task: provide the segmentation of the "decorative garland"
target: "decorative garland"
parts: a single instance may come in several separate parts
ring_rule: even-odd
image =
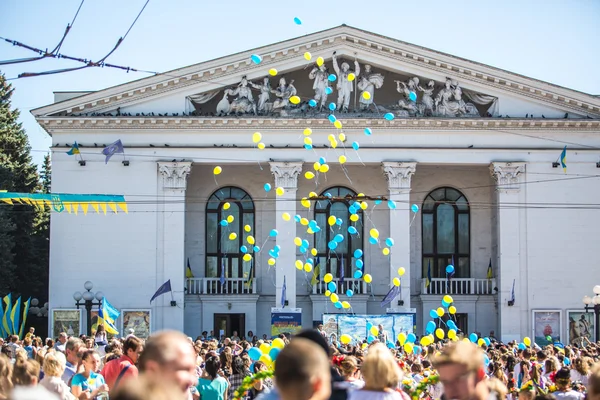
[[[234,392],[233,400],[241,400],[246,394],[253,386],[257,382],[271,377],[275,374],[273,370],[267,370],[265,371],[260,371],[250,376],[245,377],[242,382],[241,386]]]
[[[403,380],[402,385],[404,392],[408,394],[413,400],[419,399],[424,392],[428,391],[430,386],[433,386],[439,383],[439,376],[436,374],[432,374],[423,379],[420,383],[413,388],[411,384],[412,379],[407,379]]]

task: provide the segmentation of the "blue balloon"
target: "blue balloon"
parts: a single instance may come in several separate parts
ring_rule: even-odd
[[[396,203],[392,200],[388,200],[388,207],[391,209],[396,209],[397,207]]]
[[[332,111],[334,111],[336,108],[336,104],[332,102],[332,103],[329,104],[328,108]]]
[[[253,249],[254,252],[260,252],[260,247],[258,246],[254,246]]]
[[[436,319],[439,317],[437,314],[436,310],[430,310],[430,317]]]
[[[414,213],[417,213],[419,210],[419,206],[415,204],[414,203],[411,207],[411,211]]]
[[[393,342],[389,341],[387,342],[387,346],[390,350],[391,349],[395,348],[395,346]]]
[[[314,260],[312,258],[308,258],[307,260],[307,264],[308,263],[312,265],[314,265]]]
[[[327,192],[323,195],[331,199],[333,197],[331,193]],[[325,164],[325,158],[322,157],[319,159],[324,161],[322,162],[320,161],[321,164]]]
[[[489,365],[490,361],[489,357],[485,354],[484,355],[484,363],[486,367]]]
[[[278,254],[280,252],[281,248],[281,246],[280,245],[276,245],[275,244],[274,249]]]
[[[409,99],[412,101],[416,101],[417,99],[417,95],[416,93],[411,91],[409,94]]]
[[[333,82],[337,80],[337,76],[335,74],[331,74],[328,76],[328,80],[331,82]]]
[[[472,343],[476,343],[478,339],[478,335],[476,333],[472,333],[469,335],[469,339]]]
[[[375,205],[378,205],[382,203],[382,200],[381,199],[377,199],[376,201],[375,199]]]
[[[446,268],[446,273],[448,274],[452,274],[455,270],[454,266],[450,264]]]
[[[520,350],[524,350],[528,347],[523,343],[519,343],[518,348]]]
[[[565,357],[563,361],[564,365],[567,366],[571,364],[570,359],[566,357]]]
[[[309,241],[305,239],[303,240],[302,241],[302,246],[308,248],[310,245]]]
[[[356,266],[358,269],[362,269],[364,265],[364,264],[363,260],[359,259],[357,260],[356,261]]]
[[[301,220],[303,218],[299,215],[295,215],[294,218],[295,222],[299,223]]]
[[[301,246],[300,245],[299,251],[303,254],[307,252],[307,247]]]
[[[253,62],[258,65],[259,64],[262,62],[262,57],[260,55],[254,54],[251,57],[252,62]]]
[[[278,258],[278,254],[274,249],[270,249],[268,254],[272,257],[274,258]]]
[[[354,275],[354,279],[359,279],[361,278],[363,274],[362,271],[358,270],[356,272],[355,270],[353,277]]]
[[[407,342],[410,343],[414,343],[416,341],[416,337],[413,333],[409,333],[407,336]]]
[[[318,103],[317,102],[316,100],[312,99],[310,99],[308,103],[310,107],[311,106],[312,107],[316,107]]]
[[[268,192],[271,190],[271,185],[269,183],[265,183],[264,185],[264,189],[267,193]]]
[[[338,244],[338,243],[334,241],[330,241],[328,244],[328,248],[331,250],[335,250],[337,248]]]
[[[448,323],[447,324],[448,328],[453,330],[458,331],[458,329],[455,323],[453,322],[455,321],[450,320],[446,322]]]
[[[328,118],[331,123],[336,123],[334,122],[338,119],[334,116],[336,115],[330,114],[328,117]]]
[[[372,135],[372,130],[369,128],[365,128],[364,130],[364,134],[368,136]]]
[[[372,327],[373,326],[371,322],[367,322],[366,327],[369,332]]]
[[[337,287],[336,283],[332,282],[329,282],[327,288],[328,286],[328,290],[332,292],[336,292],[337,288]]]
[[[248,350],[248,356],[254,361],[258,361],[262,355],[262,353],[259,348],[255,347],[253,347]]]
[[[301,19],[297,17],[294,18],[294,23],[297,25],[301,25],[302,23]]]
[[[423,349],[419,346],[414,346],[413,349],[414,353],[417,354],[421,354],[422,350]]]
[[[321,229],[321,228],[317,226],[318,227],[313,228],[313,231],[316,233],[320,231]]]
[[[220,223],[220,225],[224,227],[228,226],[228,222],[225,220],[221,220]]]
[[[373,342],[376,338],[372,335],[369,335],[367,338],[367,343],[369,343],[369,344]]]
[[[333,93],[333,89],[331,87],[327,87],[325,90],[326,94],[328,95]]]
[[[349,289],[346,291],[346,295],[349,297],[352,297],[354,293],[353,290]]]
[[[486,346],[490,346],[491,342],[489,338],[487,336],[486,338],[485,336],[484,341],[486,345]]]
[[[429,334],[434,332],[436,328],[436,325],[434,321],[429,321],[427,324],[426,329],[426,333]]]
[[[269,356],[270,356],[272,360],[276,360],[277,357],[281,350],[279,348],[273,347],[269,352]]]
[[[355,258],[361,258],[363,255],[363,251],[360,249],[356,249],[353,254]]]
[[[338,302],[334,303],[335,308],[341,309],[342,308],[342,304],[339,300]]]
[[[448,304],[445,300],[442,300],[441,303],[443,307],[447,307],[449,306],[449,302]]]
[[[309,150],[313,149],[313,146],[310,144],[304,144],[304,148],[307,150]]]
[[[354,226],[350,226],[349,228],[348,226],[348,232],[351,234],[357,234],[358,232]]]
[[[386,113],[384,116],[385,119],[389,121],[392,121],[395,117],[396,116],[392,113]]]
[[[340,234],[338,234],[334,237],[334,241],[338,243],[340,243],[344,240],[344,236]]]
[[[314,230],[318,225],[316,221],[317,220],[311,220],[308,225],[309,227],[310,228]],[[300,217],[299,215],[298,217]]]
[[[359,150],[360,146],[358,142],[354,141],[352,144],[353,149],[355,150]]]
[[[240,251],[243,253],[247,253],[248,251],[248,250],[247,246],[243,245],[240,247]]]
[[[369,242],[372,244],[376,244],[378,243],[378,239],[373,237],[370,237]]]
[[[343,225],[343,220],[341,218],[337,218],[336,221],[336,225],[340,226]]]
[[[276,237],[278,235],[278,231],[276,229],[272,229],[270,232],[270,236],[272,237]]]
[[[386,245],[390,247],[392,247],[394,244],[394,240],[391,238],[387,238],[385,241]]]
[[[326,164],[326,159],[324,157],[320,157],[319,159],[319,163],[322,165]],[[325,193],[326,198],[327,197],[331,197],[330,198],[333,196],[329,193]]]

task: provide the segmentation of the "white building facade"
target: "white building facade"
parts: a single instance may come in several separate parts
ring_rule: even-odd
[[[343,299],[349,301],[355,314],[415,313],[419,335],[446,293],[453,296],[458,326],[466,332],[494,332],[505,341],[533,335],[535,310],[561,310],[561,337],[569,335],[566,310],[584,309],[581,299],[600,278],[595,248],[600,237],[600,211],[593,205],[600,194],[600,98],[353,28],[339,27],[76,97],[61,92],[61,101],[33,111],[40,125],[52,136],[53,193],[124,194],[129,214],[51,214],[50,310],[74,308],[72,294],[90,279],[116,308],[151,310],[151,329],[175,328],[195,337],[203,331],[271,333],[271,308],[280,306],[285,276],[287,307],[301,309],[303,328],[320,322],[324,313],[350,312],[336,309],[324,293],[323,274],[332,272]],[[293,241],[298,237],[316,248],[321,262],[320,284],[311,284],[312,274],[297,270],[294,263],[307,257]],[[344,61],[355,74],[346,112],[343,99],[333,113],[344,125],[340,130],[329,121],[329,104],[344,94],[343,72],[335,73],[334,54],[341,66]],[[400,267],[405,267],[401,294],[385,309],[380,305]],[[384,199],[379,205],[372,199],[357,221],[351,221],[348,209],[358,194]],[[363,250],[364,272],[373,276],[372,284],[356,278],[355,249]],[[117,154],[106,164],[102,148],[120,138],[126,155]],[[328,159],[329,171],[309,180],[305,175],[321,157]],[[322,56],[327,75],[336,73],[336,81],[320,80],[312,62]],[[169,278],[173,292],[148,303],[154,291]],[[317,221],[322,230],[313,236],[294,216]],[[300,201],[311,193],[333,196],[334,200],[311,201],[309,210]],[[76,140],[80,145],[84,166],[65,153]],[[332,89],[322,111],[307,102],[322,100],[326,85]],[[379,245],[369,244],[369,231],[375,227],[380,233]],[[334,251],[327,246],[338,232],[345,238]],[[280,245],[275,266],[269,266],[269,251]],[[387,237],[395,240],[389,256],[381,252]],[[259,131],[266,148],[260,150],[251,138]],[[560,154],[567,144],[566,174],[560,164]],[[326,224],[330,215],[343,220],[341,227]],[[453,263],[456,274],[448,281],[445,268]],[[304,137],[311,137],[313,149],[305,149]],[[251,61],[252,54],[262,55],[260,65]],[[244,262],[243,244],[253,256]],[[363,91],[371,92],[373,103],[364,100]],[[333,149],[328,135],[335,135],[338,147]],[[230,215],[235,219],[225,227],[220,223]],[[194,278],[185,278],[188,261]],[[346,227],[355,225],[358,234],[349,234]],[[343,294],[349,287],[355,291],[350,299]],[[290,95],[297,95],[302,102],[296,106]],[[387,200],[394,200],[396,209],[387,207]],[[275,194],[277,187],[285,189],[282,197]],[[344,282],[339,281],[343,258]],[[267,75],[271,88],[263,87]],[[276,78],[267,74],[276,68]],[[394,120],[383,118],[393,112]],[[313,135],[302,134],[309,127]],[[214,175],[216,165],[223,171]]]

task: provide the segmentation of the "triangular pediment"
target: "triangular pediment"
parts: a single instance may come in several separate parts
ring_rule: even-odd
[[[318,57],[322,57],[328,74],[336,74],[336,81],[330,83],[331,90],[326,103],[338,103],[340,75],[334,71],[333,56],[335,51],[339,66],[347,62],[351,73],[355,68],[354,59],[358,62],[361,71],[350,85],[353,89],[348,103],[350,113],[359,113],[363,116],[388,110],[399,117],[523,117],[531,115],[538,118],[562,118],[565,114],[572,118],[600,118],[600,99],[594,96],[473,62],[347,26],[341,26],[324,31],[194,65],[110,88],[36,109],[31,112],[37,117],[117,115],[136,116],[151,115],[213,117],[218,115],[253,114],[256,107],[258,114],[283,117],[316,112],[310,101],[318,97],[314,79],[310,76]],[[301,101],[296,105],[289,103],[281,104],[282,99],[277,92],[279,81],[284,76],[287,86],[293,79],[293,88]],[[259,109],[261,87],[265,77],[269,77],[269,83],[274,93],[270,93],[267,106]],[[251,90],[252,102],[245,101],[239,92],[249,92],[242,81],[243,76],[255,85]],[[365,90],[373,94],[374,103],[365,109],[366,102],[360,100]],[[252,54],[259,54],[263,61],[256,65],[251,59]],[[373,66],[370,74],[365,74],[366,64]],[[270,69],[277,69],[277,76],[269,76]],[[312,59],[308,62],[304,55],[311,52]],[[370,83],[374,84],[372,89],[365,89]]]

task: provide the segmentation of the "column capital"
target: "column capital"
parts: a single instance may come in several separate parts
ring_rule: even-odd
[[[173,162],[157,161],[158,171],[162,177],[163,187],[162,185],[163,190],[180,191],[186,191],[187,178],[191,171],[191,167],[192,163],[183,161],[181,162]]]
[[[524,180],[526,163],[522,162],[492,162],[489,167],[491,175],[497,183],[497,190],[508,193],[509,192],[519,192],[521,188],[520,185]]]
[[[416,162],[383,162],[382,165],[383,171],[388,182],[388,186],[389,190],[410,190],[411,186],[411,179],[416,170]]]
[[[281,187],[285,189],[297,189],[297,180],[298,176],[302,171],[303,162],[270,162],[271,171],[275,178],[275,187]]]

